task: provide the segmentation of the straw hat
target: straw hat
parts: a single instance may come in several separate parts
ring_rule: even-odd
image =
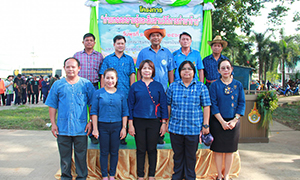
[[[226,48],[228,44],[227,41],[223,40],[222,40],[221,36],[217,35],[213,40],[214,41],[208,41],[207,43],[211,46],[213,45],[211,44],[218,43],[222,44],[223,48]]]
[[[150,40],[150,34],[155,33],[160,33],[164,39],[165,35],[166,37],[166,30],[163,28],[159,28],[159,26],[153,26],[152,28],[148,29],[147,28],[144,32],[145,37],[149,40]]]

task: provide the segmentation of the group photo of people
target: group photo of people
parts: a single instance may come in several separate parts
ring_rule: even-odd
[[[230,171],[233,161],[233,154],[238,148],[240,117],[244,115],[245,109],[245,98],[243,86],[240,82],[234,79],[233,67],[229,59],[220,53],[229,44],[219,36],[208,42],[212,50],[212,54],[202,59],[199,51],[191,48],[192,36],[187,32],[180,33],[179,38],[180,47],[172,53],[167,47],[163,47],[161,43],[166,35],[166,29],[155,26],[145,30],[144,35],[149,41],[151,45],[140,50],[135,64],[132,57],[124,53],[126,46],[126,37],[117,34],[112,40],[114,52],[105,57],[99,52],[94,50],[95,42],[95,36],[90,33],[85,34],[82,41],[84,49],[76,53],[71,57],[64,60],[63,64],[66,76],[54,82],[46,96],[45,103],[49,108],[52,134],[56,137],[60,156],[61,174],[61,179],[72,179],[71,168],[73,149],[74,155],[77,179],[86,179],[88,175],[87,160],[88,141],[94,144],[99,144],[100,150],[100,163],[102,179],[109,180],[117,179],[116,175],[120,145],[126,145],[126,136],[130,135],[134,137],[136,148],[137,180],[149,179],[154,180],[156,175],[157,155],[157,144],[165,144],[164,135],[169,132],[172,149],[174,153],[173,158],[174,165],[172,179],[177,180],[189,180],[196,179],[196,153],[199,143],[206,143],[214,153],[214,159],[217,170],[217,180],[230,180]],[[145,162],[148,162],[148,173],[145,175]],[[206,135],[212,136],[209,140],[201,138]],[[148,161],[144,161],[147,156]]]

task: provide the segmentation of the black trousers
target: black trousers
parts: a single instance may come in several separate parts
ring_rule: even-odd
[[[32,98],[32,103],[33,105],[35,100],[36,104],[38,104],[39,100],[39,92],[35,92],[31,94]]]
[[[58,135],[57,140],[60,157],[61,171],[61,180],[72,180],[71,170],[72,154],[72,147],[74,146],[75,163],[76,171],[77,175],[76,180],[86,180],[88,174],[86,158],[87,150],[87,136],[66,136]]]
[[[190,180],[195,180],[196,178],[195,168],[196,162],[196,152],[198,148],[199,139],[199,135],[180,135],[172,133],[170,133],[170,135],[171,145],[174,152],[173,161],[174,159],[174,173],[172,176],[172,180],[183,180],[181,179]]]
[[[136,153],[137,159],[137,173],[138,177],[144,177],[144,168],[146,151],[148,153],[149,169],[149,177],[154,177],[155,175],[156,166],[157,160],[157,140],[159,136],[160,128],[160,120],[158,119],[149,119],[133,118],[133,122],[135,129],[135,140],[137,149]]]

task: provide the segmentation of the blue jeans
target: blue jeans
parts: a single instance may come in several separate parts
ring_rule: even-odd
[[[6,106],[10,106],[13,98],[13,94],[7,94],[7,97]]]
[[[170,135],[171,145],[174,152],[173,161],[174,159],[174,173],[172,176],[172,180],[183,180],[181,179],[190,180],[195,180],[196,178],[195,168],[196,162],[196,152],[198,148],[199,139],[199,135],[180,135],[172,133],[170,133]]]
[[[120,133],[122,125],[122,121],[118,122],[110,123],[98,122],[99,137],[100,149],[100,162],[102,177],[107,177],[108,175],[108,156],[110,153],[110,167],[109,172],[110,176],[115,176],[118,160],[118,156],[120,141]]]

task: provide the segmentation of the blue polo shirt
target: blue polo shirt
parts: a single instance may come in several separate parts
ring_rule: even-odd
[[[169,123],[169,132],[181,135],[199,135],[202,128],[203,119],[203,115],[202,106],[210,106],[211,104],[209,93],[206,86],[202,82],[196,81],[194,78],[188,87],[185,86],[182,80],[176,81],[170,85],[167,94],[167,103],[171,108],[171,113]]]
[[[174,52],[173,53],[174,62],[176,67],[175,74],[175,81],[180,80],[180,78],[179,74],[178,69],[181,63],[185,61],[189,61],[193,63],[196,69],[196,73],[195,78],[197,80],[199,80],[198,74],[198,70],[204,69],[204,68],[201,57],[200,52],[191,48],[189,53],[186,57],[186,55],[182,53],[182,48],[179,49]]]
[[[218,71],[218,65],[219,61],[221,61],[223,59],[228,59],[227,57],[222,55],[221,53],[221,55],[217,61],[215,59],[212,54],[208,56],[203,59],[204,70],[204,74],[207,80],[215,80],[220,78],[220,73]]]
[[[144,60],[150,60],[154,63],[155,67],[155,76],[153,79],[161,83],[165,91],[167,90],[169,80],[168,76],[168,72],[173,70],[175,67],[174,61],[173,60],[173,56],[171,52],[166,48],[161,46],[157,53],[150,47],[152,46],[148,47],[147,47],[141,50],[137,58],[136,67],[139,68],[140,63]]]
[[[69,84],[65,78],[57,81],[53,84],[51,88],[45,104],[50,107],[57,109],[58,113],[57,118],[57,123],[59,135],[73,136],[86,135],[85,129],[87,122],[87,105],[91,105],[93,93],[94,93],[95,89],[92,83],[88,80],[80,77],[79,81],[74,84]]]
[[[118,122],[122,121],[122,117],[126,116],[130,116],[129,115],[128,111],[127,98],[123,92],[118,89],[115,93],[109,93],[104,89],[106,88],[102,88],[94,92],[93,98],[92,105],[90,113],[92,115],[97,115],[98,117],[98,121],[101,122],[111,123]]]
[[[100,69],[99,74],[103,75],[105,70],[109,68],[113,68],[117,71],[118,75],[118,83],[117,88],[125,93],[125,94],[127,98],[128,94],[130,86],[130,75],[133,73],[135,73],[135,69],[134,62],[132,57],[124,53],[123,54],[120,59],[117,57],[115,53],[109,54],[111,55],[106,56]]]

